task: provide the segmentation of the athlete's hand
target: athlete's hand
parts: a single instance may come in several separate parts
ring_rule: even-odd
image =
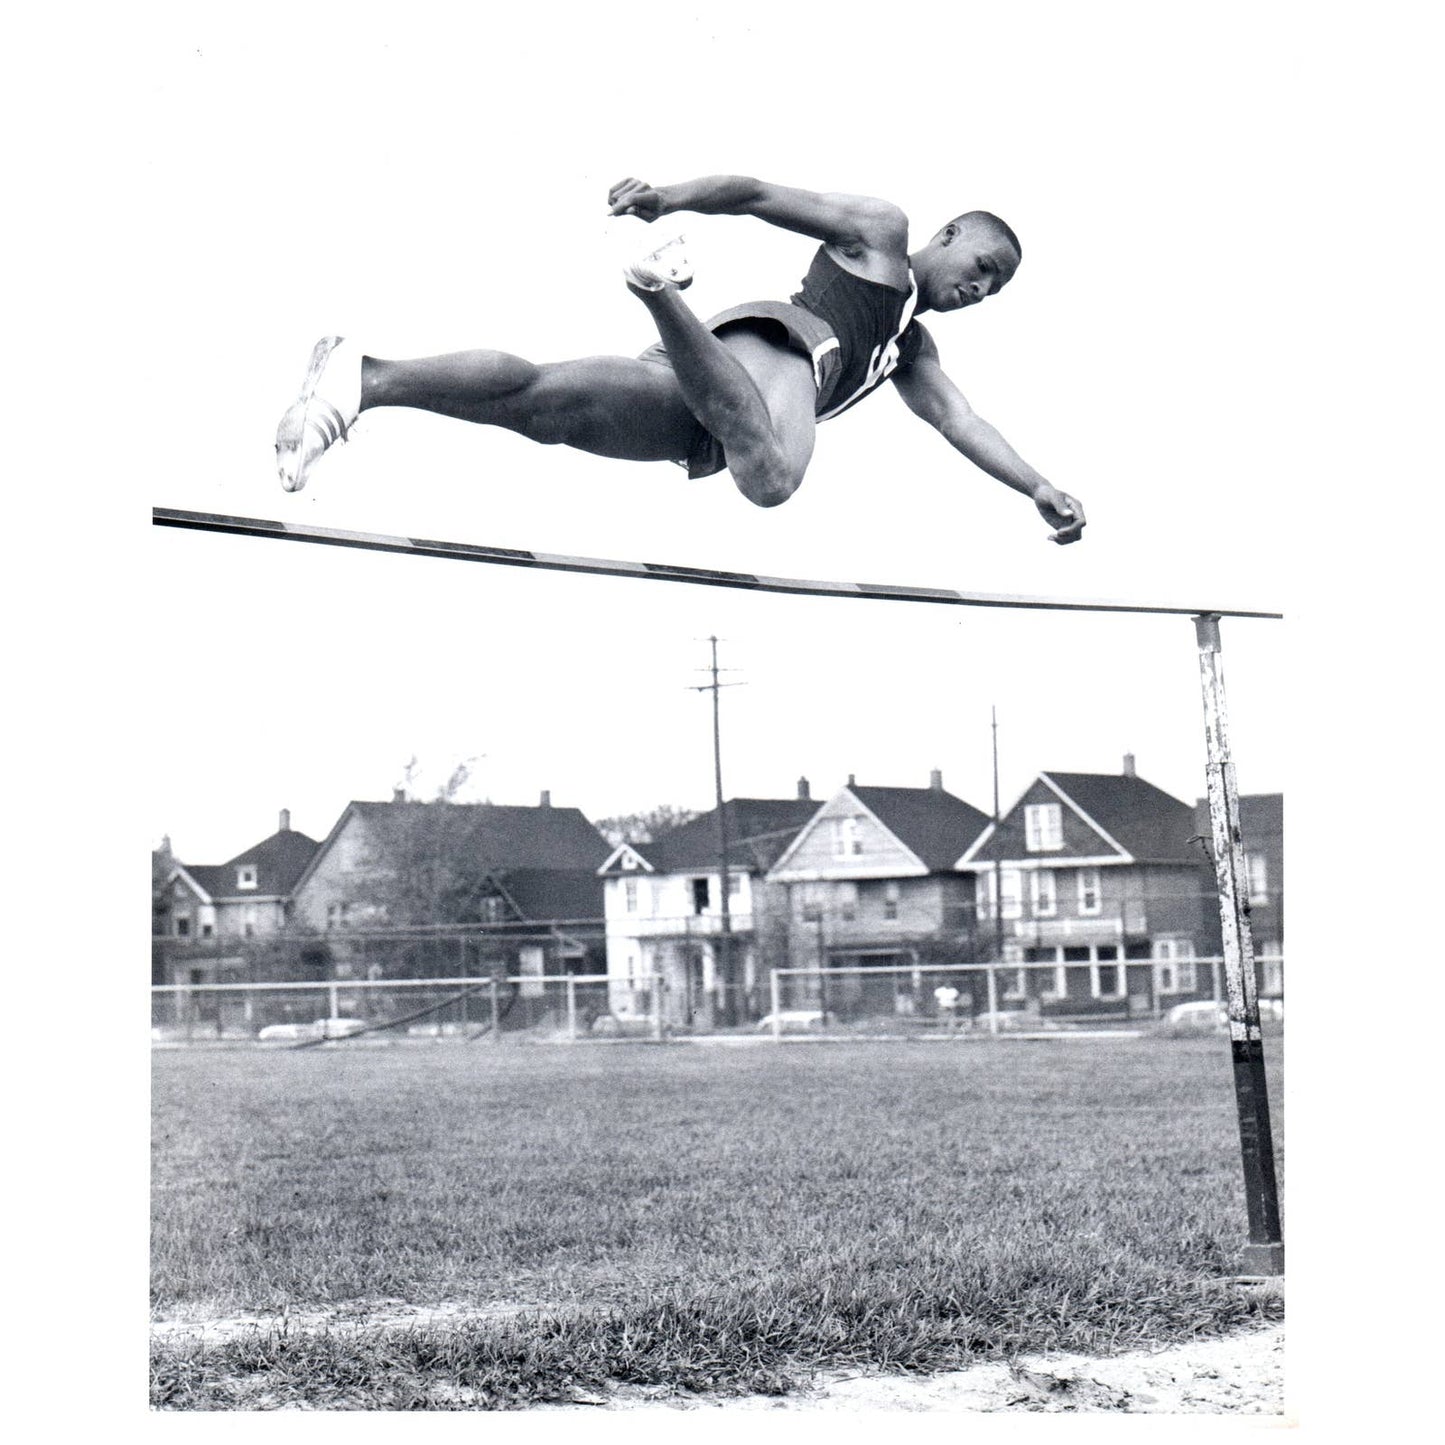
[[[1074,498],[1045,483],[1034,496],[1034,502],[1040,514],[1049,526],[1055,529],[1049,540],[1064,545],[1078,541],[1086,524],[1086,518],[1081,504]]]
[[[628,178],[614,185],[609,191],[608,198],[609,212],[611,216],[632,215],[650,223],[667,212],[666,202],[660,190],[634,178]]]

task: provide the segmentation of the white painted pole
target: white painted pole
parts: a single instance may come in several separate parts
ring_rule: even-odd
[[[1202,613],[1194,618],[1198,646],[1206,733],[1208,799],[1223,943],[1224,973],[1249,1230],[1243,1257],[1245,1272],[1267,1276],[1283,1274],[1284,1256],[1250,926],[1237,785],[1231,756],[1220,651],[1219,615]]]
[[[775,1042],[781,1042],[782,1036],[781,1011],[781,992],[779,975],[775,967],[770,974],[771,1018],[772,1034]]]

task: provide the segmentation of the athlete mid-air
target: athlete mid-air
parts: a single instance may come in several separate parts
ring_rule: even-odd
[[[405,406],[511,430],[534,440],[624,460],[678,462],[695,478],[727,469],[742,494],[761,507],[777,506],[798,489],[812,455],[816,423],[835,417],[890,378],[909,407],[984,472],[1032,499],[1058,544],[1077,542],[1087,520],[1080,503],[1042,478],[970,404],[941,368],[935,342],[916,317],[971,306],[1002,289],[1019,265],[1022,247],[1009,227],[987,211],[960,214],[910,255],[907,216],[890,202],[852,195],[812,193],[738,176],[715,176],[657,188],[631,178],[610,189],[609,213],[649,221],[674,212],[752,216],[821,241],[800,291],[789,302],[753,301],[702,322],[681,297],[692,276],[680,241],[672,241],[625,268],[625,281],[652,314],[661,340],[638,358],[602,357],[537,364],[500,351],[478,350],[400,362],[361,355],[333,335],[316,343],[300,396],[281,419],[276,442],[280,478],[287,491],[299,491],[328,447],[347,436],[360,411]]]

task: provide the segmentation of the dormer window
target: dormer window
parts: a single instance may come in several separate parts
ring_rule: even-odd
[[[237,869],[237,889],[255,889],[258,885],[256,865],[239,865]]]
[[[855,815],[833,819],[834,843],[834,855],[840,857],[860,856],[863,852],[863,843],[859,827],[859,820]]]
[[[1061,807],[1058,803],[1032,804],[1025,807],[1025,843],[1028,852],[1058,851],[1063,847]]]

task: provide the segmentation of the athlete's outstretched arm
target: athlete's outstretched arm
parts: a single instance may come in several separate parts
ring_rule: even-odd
[[[925,330],[923,345],[915,361],[894,371],[893,382],[911,410],[938,430],[957,450],[990,476],[1031,497],[1044,520],[1054,529],[1051,540],[1062,545],[1078,541],[1087,522],[1080,502],[1056,488],[1019,456],[993,425],[978,416],[962,393],[941,369],[935,342]]]
[[[611,215],[633,215],[650,222],[663,215],[684,210],[704,214],[747,215],[817,239],[846,251],[855,248],[906,252],[908,224],[906,215],[892,203],[874,198],[835,193],[818,193],[782,186],[745,176],[715,175],[666,186],[653,186],[630,177],[610,189],[608,200]]]

